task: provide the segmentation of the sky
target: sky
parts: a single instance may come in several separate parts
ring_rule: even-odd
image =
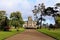
[[[45,7],[53,6],[57,3],[60,3],[60,0],[0,0],[0,10],[5,10],[7,14],[8,18],[10,16],[11,12],[13,12],[20,11],[22,14],[22,16],[25,21],[28,20],[28,16],[32,16],[33,19],[34,17],[32,10],[34,9],[34,5],[37,5],[37,7],[40,2],[40,4],[43,3],[47,6]],[[55,23],[54,20],[54,18],[46,16],[47,18],[46,17],[46,22],[44,23],[50,22],[48,23],[53,23],[51,22]],[[52,19],[52,20],[51,21],[51,19]]]

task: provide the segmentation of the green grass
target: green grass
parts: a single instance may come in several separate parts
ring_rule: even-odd
[[[51,29],[51,30],[46,29],[42,28],[44,29],[37,29],[37,31],[41,32],[48,35],[53,37],[57,39],[58,40],[60,40],[60,29],[54,29],[56,30]]]
[[[16,31],[16,29],[12,29],[8,32],[2,31],[0,31],[0,40],[4,40],[4,39],[9,37],[13,35],[24,31],[24,28],[20,28],[19,31]]]

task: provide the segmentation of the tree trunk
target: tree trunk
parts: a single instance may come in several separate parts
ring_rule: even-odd
[[[41,13],[41,19],[40,28],[41,30],[42,24],[42,15]]]
[[[55,24],[56,26],[56,20],[54,15]],[[53,26],[53,29],[55,29],[55,26]]]

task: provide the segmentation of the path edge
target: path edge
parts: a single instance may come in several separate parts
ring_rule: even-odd
[[[40,31],[36,30],[37,31],[44,34],[57,40],[60,40],[58,39],[57,38],[47,34]]]
[[[8,38],[18,34],[24,32],[25,30],[21,32],[17,32],[17,33],[7,37],[1,40],[4,40]]]

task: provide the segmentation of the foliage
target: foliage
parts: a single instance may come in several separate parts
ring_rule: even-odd
[[[58,21],[60,21],[60,17],[57,16],[56,19]]]
[[[59,18],[60,14],[56,13],[60,11],[56,10],[57,9],[56,6],[54,11],[53,7],[47,7],[49,8],[45,9],[44,13],[45,11],[45,15],[46,15],[54,17],[55,23],[56,25],[59,21],[58,22]],[[52,28],[56,28],[54,27],[56,26],[52,27]],[[50,27],[49,26],[49,28],[50,28]]]
[[[60,17],[58,15],[56,18],[56,25],[59,29],[60,27]]]
[[[43,17],[42,16],[46,16],[46,15],[54,17],[54,19],[56,23],[56,19],[55,18],[57,16],[60,15],[60,14],[57,15],[58,10],[56,10],[57,9],[57,7],[47,7],[46,9],[44,3],[42,3],[41,5],[39,4],[38,6],[35,6],[35,9],[34,10],[32,10],[34,14],[34,16],[36,16],[36,19],[37,19],[37,25],[40,25],[40,29],[42,25],[41,25],[43,20]],[[42,13],[40,14],[40,17],[39,16],[36,16],[39,12]],[[40,19],[39,21],[38,19]],[[44,21],[46,20],[44,19]],[[39,18],[38,18],[39,17]]]
[[[3,30],[4,30],[7,25],[8,27],[9,21],[8,23],[8,19],[5,14],[6,14],[6,11],[0,11],[0,29]]]
[[[56,3],[56,6],[59,7],[60,7],[60,3]]]
[[[15,26],[15,28],[20,27],[18,26],[23,26],[24,21],[23,21],[21,13],[18,11],[16,12],[12,12],[10,16],[11,20],[9,21],[11,21],[11,25]]]

